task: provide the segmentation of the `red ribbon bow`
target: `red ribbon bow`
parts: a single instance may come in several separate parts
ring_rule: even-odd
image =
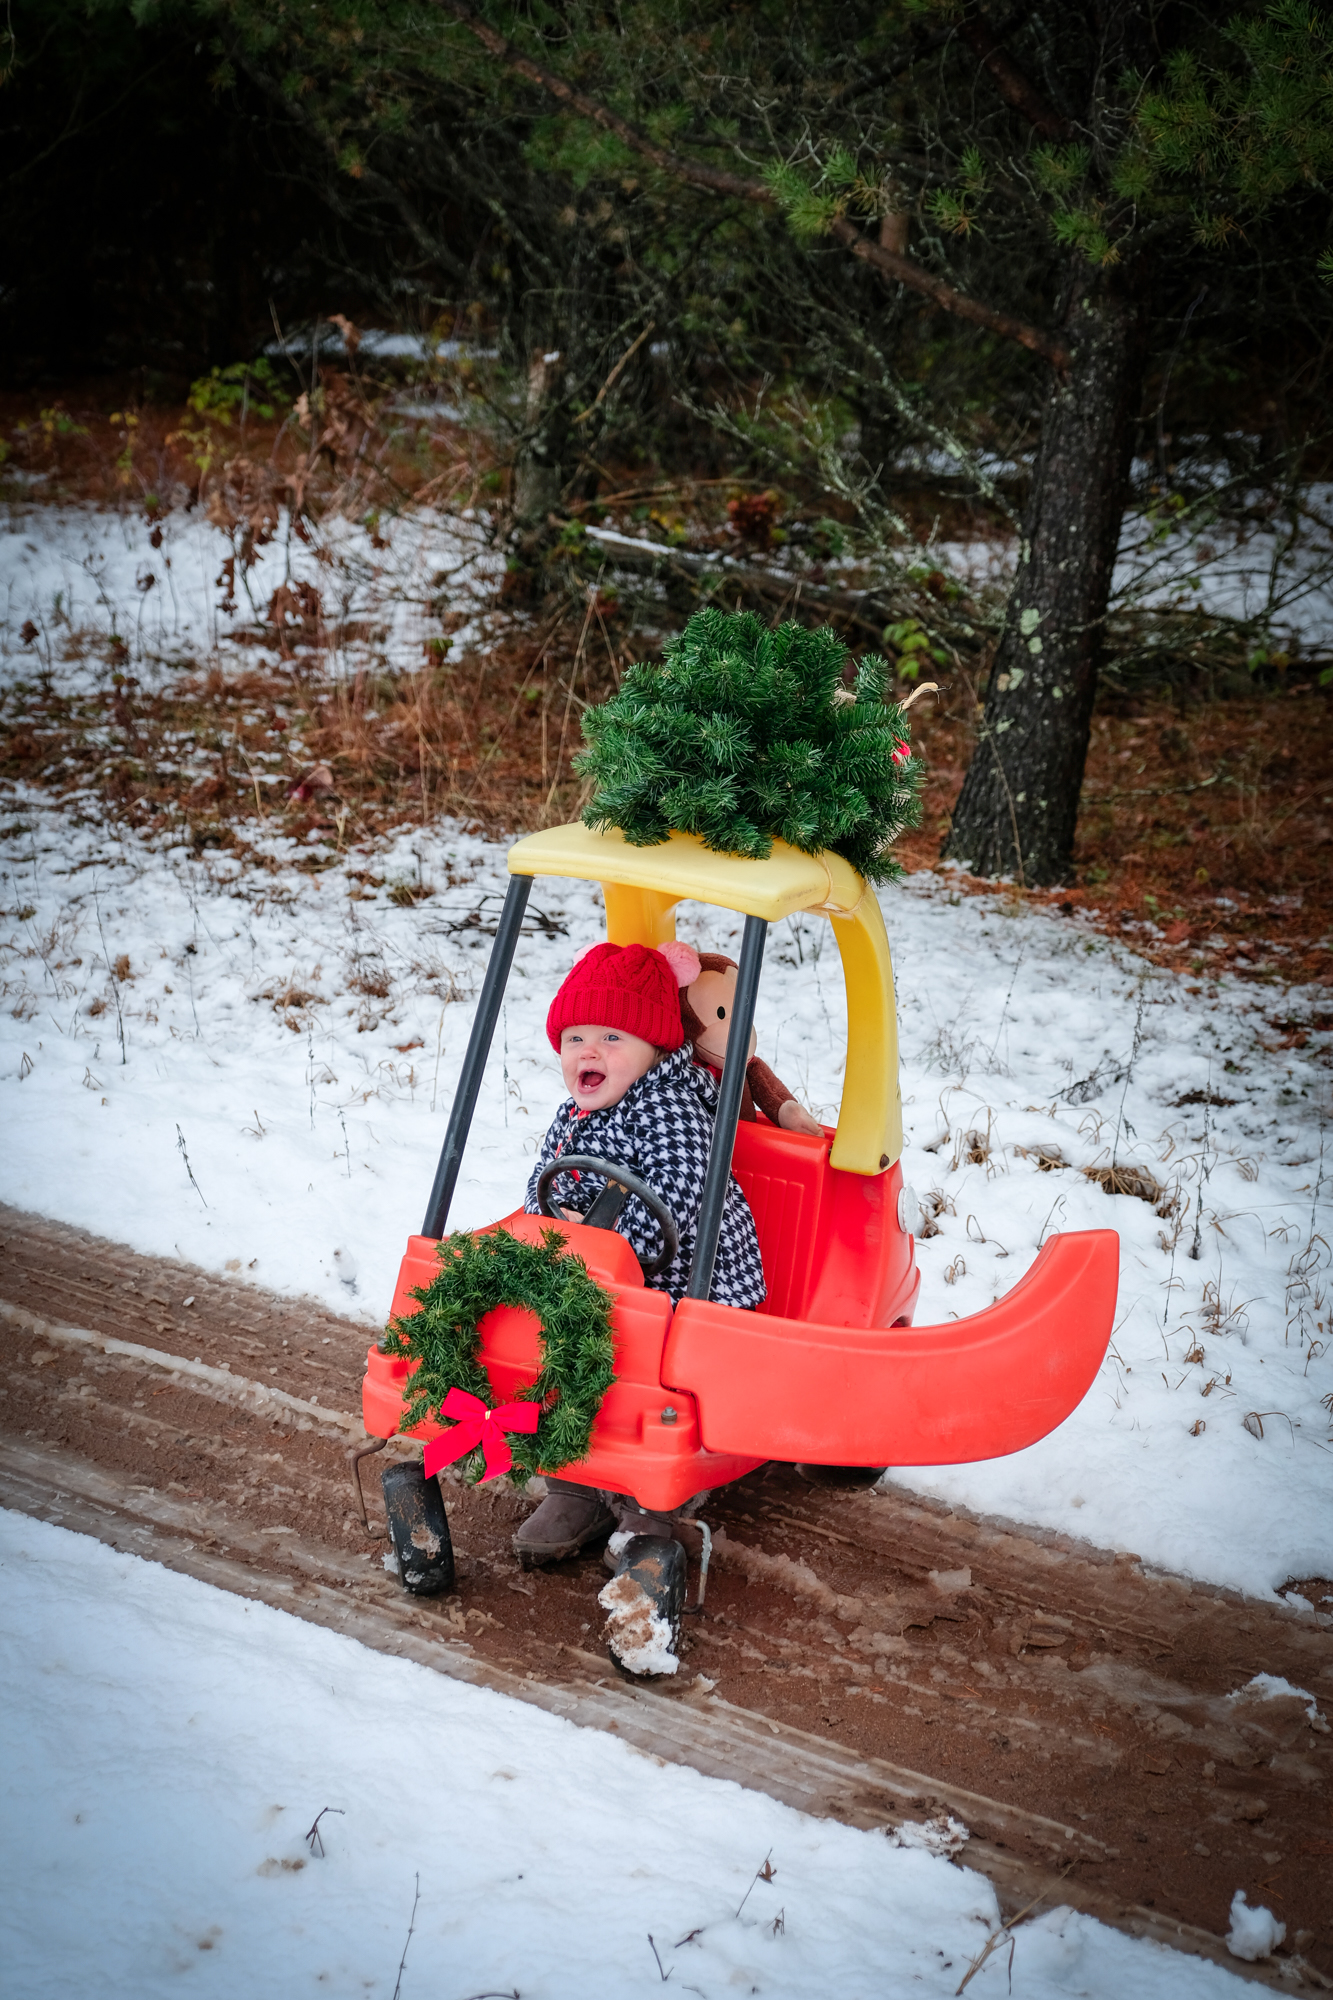
[[[898,739],[891,754],[892,760],[896,763],[905,763],[911,759],[912,754],[909,744],[903,739]]]
[[[482,1445],[486,1470],[482,1481],[506,1474],[513,1464],[513,1454],[502,1433],[536,1433],[541,1406],[531,1401],[516,1401],[494,1408],[488,1407],[480,1398],[453,1386],[440,1407],[440,1416],[455,1420],[453,1428],[426,1443],[422,1468],[427,1478]]]

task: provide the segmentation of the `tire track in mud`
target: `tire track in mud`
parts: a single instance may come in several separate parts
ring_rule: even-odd
[[[622,1688],[600,1650],[599,1555],[521,1575],[508,1543],[529,1502],[505,1490],[444,1488],[459,1559],[459,1595],[442,1603],[403,1597],[357,1517],[346,1452],[359,1433],[359,1383],[371,1329],[327,1312],[0,1208],[0,1499],[95,1532],[159,1556],[176,1568],[202,1563],[225,1588],[249,1588],[376,1645],[427,1644],[442,1670],[485,1678],[641,1744],[865,1826],[954,1812],[973,1832],[962,1859],[992,1875],[1008,1910],[1045,1890],[1122,1926],[1214,1955],[1234,1889],[1269,1904],[1288,1925],[1288,1953],[1253,1973],[1288,1990],[1333,1990],[1333,1735],[1333,1621],[1145,1571],[1140,1561],[934,1507],[897,1491],[834,1491],[775,1464],[720,1492],[703,1510],[717,1537],[705,1618],[689,1621],[678,1683]],[[1315,1699],[1266,1699],[1238,1692],[1260,1673],[1286,1680]],[[379,1522],[377,1459],[365,1461],[372,1526]]]

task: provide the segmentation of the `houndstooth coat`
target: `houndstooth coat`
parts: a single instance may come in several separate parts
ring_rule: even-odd
[[[540,1173],[563,1154],[596,1154],[634,1171],[659,1193],[676,1220],[681,1235],[678,1251],[670,1266],[648,1282],[678,1303],[686,1289],[695,1245],[696,1225],[713,1131],[716,1087],[708,1071],[697,1068],[687,1044],[638,1079],[615,1106],[582,1114],[570,1099],[562,1104],[546,1135],[527,1188],[525,1211],[537,1213],[536,1188]],[[732,1306],[751,1309],[765,1298],[766,1288],[753,1217],[734,1175],[729,1180],[710,1298]],[[642,1202],[631,1195],[614,1225],[645,1262],[662,1251],[661,1229]],[[550,1205],[585,1213],[606,1184],[600,1175],[559,1174],[548,1189]]]

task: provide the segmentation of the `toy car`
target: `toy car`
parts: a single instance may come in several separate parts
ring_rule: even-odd
[[[837,854],[806,855],[777,840],[764,861],[716,854],[681,832],[650,848],[574,823],[520,838],[507,857],[511,880],[421,1233],[408,1241],[391,1310],[403,1318],[418,1310],[413,1291],[430,1285],[533,877],[542,874],[600,882],[610,942],[656,946],[673,937],[676,905],[689,898],[745,916],[730,1045],[748,1045],[768,924],[803,911],[828,917],[840,951],[848,1001],[845,1082],[837,1125],[818,1138],[763,1122],[739,1122],[744,1062],[723,1068],[688,1293],[678,1305],[648,1285],[630,1244],[609,1227],[559,1220],[561,1235],[613,1297],[616,1374],[594,1425],[590,1454],[567,1473],[665,1514],[773,1459],[816,1466],[873,1467],[955,1463],[1011,1454],[1041,1439],[1074,1410],[1093,1380],[1110,1339],[1118,1281],[1118,1237],[1111,1229],[1052,1236],[1011,1293],[974,1317],[913,1326],[920,1276],[914,1257],[915,1200],[904,1190],[894,982],[883,914],[873,889]],[[447,1524],[435,1483],[402,1464],[387,1472],[389,1517],[403,1582],[419,1592],[452,1586]],[[754,1214],[768,1291],[757,1311],[740,1310],[708,1300],[728,1175],[733,1170]],[[501,1306],[483,1320],[481,1357],[498,1403],[535,1379],[539,1358],[531,1313]],[[411,1364],[370,1347],[363,1391],[365,1431],[379,1441],[399,1433]],[[492,1225],[534,1243],[551,1222],[518,1210]],[[408,1434],[427,1441],[444,1427],[427,1421]]]

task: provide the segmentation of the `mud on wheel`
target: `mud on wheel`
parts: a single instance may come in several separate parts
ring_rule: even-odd
[[[455,1584],[455,1564],[448,1519],[437,1479],[426,1479],[420,1462],[414,1460],[387,1467],[382,1476],[385,1509],[399,1580],[409,1594],[423,1596],[452,1592]]]
[[[614,1665],[638,1681],[676,1674],[686,1591],[687,1564],[684,1548],[675,1540],[653,1535],[633,1535],[620,1553],[615,1573],[599,1594],[598,1602],[607,1613],[606,1641],[609,1655]]]

